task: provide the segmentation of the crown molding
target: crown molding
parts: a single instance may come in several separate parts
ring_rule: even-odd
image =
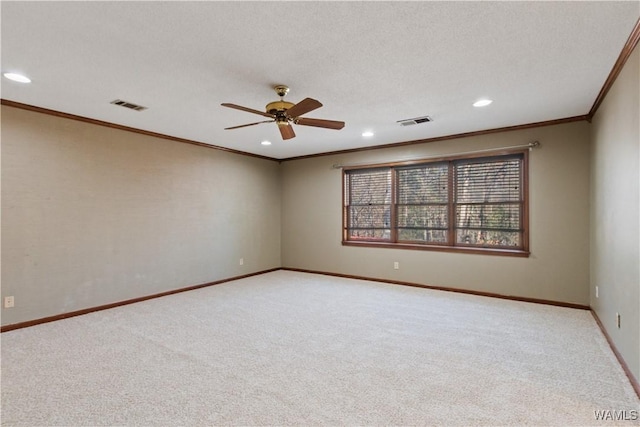
[[[622,50],[609,75],[594,102],[588,114],[588,120],[590,123],[598,109],[631,55],[640,40],[640,17],[634,27]]]
[[[428,143],[475,136],[506,132],[534,128],[588,120],[588,115],[582,115],[578,116],[564,118],[519,125],[468,132],[424,139],[379,145],[362,147],[301,156],[292,157],[281,159],[281,161],[299,160],[303,159],[333,155],[389,148]]]
[[[135,128],[108,122],[62,112],[35,106],[5,99],[0,99],[0,104],[6,106],[12,107],[53,116],[110,128],[168,140],[176,142],[184,143],[227,152],[247,156],[273,161],[278,161],[278,159],[223,147],[187,139]]]

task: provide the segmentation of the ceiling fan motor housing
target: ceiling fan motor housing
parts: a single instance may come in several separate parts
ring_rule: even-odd
[[[282,101],[275,101],[270,103],[266,105],[266,112],[272,114],[283,113],[290,108],[296,104],[292,104],[294,103],[280,100]]]

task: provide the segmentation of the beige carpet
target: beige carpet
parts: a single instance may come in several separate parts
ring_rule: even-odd
[[[25,329],[1,334],[2,425],[159,425],[163,426],[226,425],[639,425],[640,421],[596,421],[594,411],[621,411],[629,419],[640,407],[640,402],[588,311],[578,310],[287,271],[276,272]]]

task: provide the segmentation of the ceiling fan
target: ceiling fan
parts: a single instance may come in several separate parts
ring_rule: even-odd
[[[290,139],[296,137],[292,124],[317,127],[338,130],[343,128],[346,123],[339,121],[299,117],[323,106],[320,102],[311,98],[306,98],[296,104],[290,102],[284,101],[284,97],[289,91],[289,87],[282,85],[274,86],[274,88],[281,100],[272,102],[266,105],[266,112],[261,111],[229,103],[221,103],[222,106],[261,115],[272,120],[268,120],[225,128],[225,130],[236,129],[255,125],[263,123],[269,123],[274,122],[278,125],[281,135],[284,140]]]

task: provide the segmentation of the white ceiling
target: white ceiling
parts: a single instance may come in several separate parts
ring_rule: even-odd
[[[395,2],[1,2],[2,71],[20,71],[33,79],[29,86],[2,79],[1,94],[3,99],[279,159],[318,153],[400,142],[577,116],[588,113],[640,15],[640,2]],[[304,116],[347,122],[341,131],[295,126],[297,137],[283,142],[273,122],[231,131],[222,128],[264,120],[261,116],[220,106],[225,101],[260,110],[278,98],[272,88],[276,83],[290,86],[289,101],[298,102],[307,96],[320,100],[325,106]],[[431,115],[433,123],[401,127],[396,120]],[[147,111],[137,112],[109,104],[118,98],[148,107]],[[479,109],[470,104],[483,96],[495,100],[491,106]],[[367,129],[376,133],[371,139],[360,136]],[[259,143],[266,138],[274,143],[266,148]]]

